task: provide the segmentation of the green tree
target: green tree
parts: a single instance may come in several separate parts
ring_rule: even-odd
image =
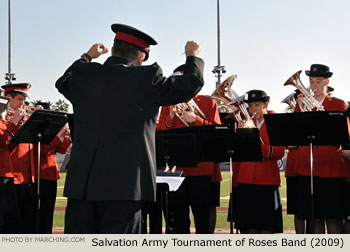
[[[30,105],[33,106],[35,106],[35,104],[43,102],[39,99],[38,100],[34,100],[30,101]]]
[[[65,100],[61,99],[60,99],[55,103],[54,107],[60,111],[68,113],[69,105]]]
[[[68,113],[69,105],[65,100],[61,99],[56,102],[55,103],[51,101],[47,101],[47,103],[49,103],[52,109],[57,110]],[[43,101],[39,99],[37,100],[33,99],[35,100],[30,101],[30,105],[33,106],[35,106],[35,104],[43,102]]]

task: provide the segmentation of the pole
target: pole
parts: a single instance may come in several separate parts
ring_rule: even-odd
[[[220,49],[221,51],[220,45],[221,41],[220,40],[220,0],[217,0],[217,62],[218,60],[217,66],[215,66],[212,72],[215,74],[218,74],[216,75],[217,79],[216,86],[217,88],[221,83],[221,79],[222,73],[225,73],[226,71],[224,66],[221,66],[221,62],[220,53],[221,55]]]
[[[12,80],[16,80],[15,74],[13,72],[12,74],[11,63],[11,42],[12,44],[11,37],[11,0],[8,0],[8,73],[5,74],[5,80],[9,81],[6,83],[8,84],[12,84]]]

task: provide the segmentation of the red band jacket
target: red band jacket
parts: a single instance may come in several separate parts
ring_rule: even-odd
[[[314,176],[323,177],[346,177],[347,175],[346,167],[341,151],[341,146],[313,146],[313,160]],[[298,175],[306,176],[310,176],[311,172],[310,155],[310,147],[306,146],[300,146],[297,151],[296,162],[297,171]],[[322,104],[326,111],[346,111],[346,104],[344,101],[327,95]],[[297,104],[295,112],[300,112],[300,108]]]
[[[277,162],[277,160],[283,157],[285,153],[285,147],[271,146],[270,144],[267,132],[265,122],[264,122],[259,131],[262,141],[261,145],[263,160],[262,162],[241,162],[238,167],[234,170],[239,173],[236,174],[235,182],[240,183],[248,184],[265,185],[281,185],[280,174]],[[257,120],[253,119],[255,126]],[[273,113],[272,111],[268,113]]]
[[[289,148],[286,164],[285,175],[287,177],[297,176],[296,158],[297,154],[296,150],[293,148]]]
[[[71,144],[71,139],[64,138],[62,142],[57,135],[51,142],[50,144],[45,144],[41,145],[40,162],[40,179],[56,181],[55,180],[59,180],[60,176],[59,169],[57,163],[56,157],[56,153],[66,154]],[[37,165],[37,145],[35,145],[34,152],[35,162]],[[35,168],[35,177],[38,178],[38,172]]]
[[[7,132],[7,127],[4,121],[0,119],[0,177],[8,177],[12,178],[13,176],[13,171],[10,157],[9,146],[9,139],[10,135]]]
[[[25,184],[34,183],[35,181],[34,173],[35,169],[34,155],[33,148],[33,144],[27,143],[19,143],[10,154],[13,170],[14,180],[14,184]],[[7,126],[8,131],[14,134],[18,131],[19,127],[12,123],[8,123]]]
[[[216,102],[214,100],[204,96],[196,95],[193,99],[198,106],[202,111],[207,118],[206,120],[197,115],[196,121],[192,124],[189,125],[191,126],[210,125],[221,124],[221,122]],[[215,165],[215,163],[211,162],[202,162],[196,167],[178,167],[176,168],[183,171],[183,176],[193,176],[208,175],[212,175],[216,174],[214,180],[217,181],[221,175],[220,169],[219,165]],[[186,127],[177,116],[174,116],[173,120],[170,120],[169,110],[171,106],[164,106],[161,110],[159,121],[157,129],[160,130],[170,129],[177,128]],[[214,168],[216,170],[214,173]]]

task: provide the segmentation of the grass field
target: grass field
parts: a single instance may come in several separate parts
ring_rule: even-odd
[[[221,183],[221,194],[220,207],[228,207],[229,201],[228,199],[224,199],[225,197],[228,198],[230,191],[229,187],[230,183],[229,172],[222,172],[223,181]],[[225,228],[229,229],[229,222],[227,222],[227,211],[218,211],[217,216],[217,222],[216,227],[225,229]],[[293,216],[283,213],[283,222],[284,230],[294,230]],[[54,227],[64,227],[64,213],[66,212],[62,211],[55,211],[54,218]],[[283,186],[281,188],[281,193],[283,208],[286,208],[286,190],[284,173],[281,171],[281,178]],[[66,174],[62,174],[62,178],[58,182],[57,197],[62,197],[63,193],[63,188]],[[56,207],[65,207],[67,202],[65,198],[56,198]]]

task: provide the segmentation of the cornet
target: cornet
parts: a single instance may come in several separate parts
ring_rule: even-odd
[[[284,86],[291,85],[299,90],[304,97],[302,101],[303,101],[304,106],[300,106],[302,112],[303,111],[312,111],[313,108],[316,108],[317,111],[324,111],[324,107],[323,106],[319,101],[314,98],[312,90],[311,93],[303,84],[300,79],[300,75],[302,71],[302,69],[291,76],[284,84]]]
[[[25,105],[18,109],[23,111],[23,116],[22,118],[17,124],[18,127],[21,127],[28,119],[34,112],[34,111],[39,108],[36,107]],[[5,121],[7,122],[11,121],[14,116],[15,116],[16,110],[14,110],[10,108],[6,115],[5,116]]]

